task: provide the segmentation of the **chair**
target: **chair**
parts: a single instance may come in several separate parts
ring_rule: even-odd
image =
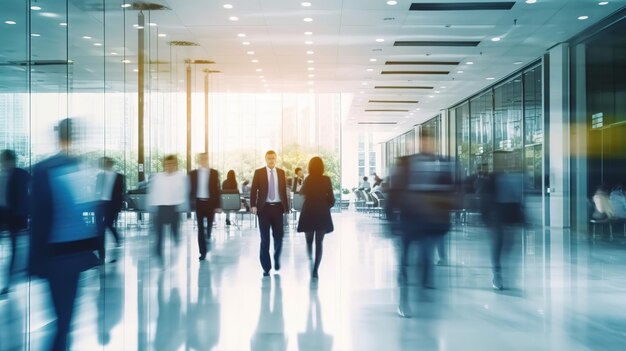
[[[303,206],[304,200],[304,196],[300,194],[293,194],[293,198],[291,202],[292,206],[293,214],[293,222],[294,228],[297,227],[296,218],[297,220],[297,213],[301,211]]]
[[[242,206],[241,199],[239,193],[221,193],[220,198],[221,208],[223,212],[238,213],[241,209],[241,204]],[[234,226],[238,227],[236,220]]]

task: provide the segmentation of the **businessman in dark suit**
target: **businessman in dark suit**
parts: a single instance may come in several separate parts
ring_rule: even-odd
[[[220,196],[219,177],[218,173],[215,169],[209,168],[207,153],[202,153],[197,156],[198,169],[189,172],[190,184],[189,202],[191,207],[195,209],[198,229],[198,243],[200,256],[198,260],[205,260],[207,252],[207,236],[210,241],[215,212],[220,212]],[[205,230],[204,218],[207,220],[206,229],[206,235]]]
[[[33,170],[32,193],[36,195],[36,201],[32,201],[30,254],[29,259],[29,274],[46,279],[49,285],[49,291],[57,318],[56,332],[51,350],[58,351],[71,349],[68,340],[80,273],[97,265],[98,261],[94,251],[98,249],[99,241],[96,226],[85,222],[83,212],[94,212],[97,200],[95,188],[97,171],[84,170],[77,158],[69,155],[75,126],[71,119],[63,119],[57,127],[60,150],[57,154],[35,165]]]
[[[100,263],[104,263],[106,251],[105,239],[106,235],[106,229],[108,228],[114,236],[117,247],[121,246],[121,238],[114,224],[122,208],[125,181],[123,175],[113,171],[112,168],[114,163],[112,159],[108,157],[104,157],[100,159],[100,165],[101,171],[98,175],[97,180],[97,190],[100,201],[97,208],[96,215],[100,240],[99,255]]]
[[[283,234],[283,214],[289,212],[285,174],[284,170],[276,167],[277,156],[275,152],[271,150],[265,154],[266,167],[260,168],[255,171],[251,188],[251,197],[252,213],[258,216],[261,239],[260,252],[260,261],[264,272],[263,276],[269,276],[269,272],[272,267],[269,253],[270,239],[270,227],[274,238],[274,267],[276,271],[280,270],[280,256],[282,248]]]
[[[10,288],[12,276],[14,272],[17,246],[17,235],[27,227],[27,220],[29,209],[29,194],[30,174],[23,169],[16,167],[16,154],[11,150],[3,150],[0,154],[0,231],[6,228],[9,232],[11,241],[11,258],[9,264],[6,283],[6,287],[0,291],[0,296],[7,294]]]

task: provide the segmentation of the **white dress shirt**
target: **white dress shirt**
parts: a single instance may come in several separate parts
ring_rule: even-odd
[[[199,168],[197,171],[197,190],[196,197],[202,199],[207,199],[210,197],[209,190],[209,183],[210,173],[209,169],[205,168]]]
[[[268,180],[268,195],[266,201],[267,202],[281,202],[281,200],[279,192],[279,186],[277,168],[270,169],[269,167],[266,167],[267,174]],[[273,170],[274,176],[274,189],[275,189],[274,193],[275,197],[274,198],[270,198],[269,189],[270,179],[270,172],[272,172]]]
[[[168,172],[156,173],[150,181],[148,199],[149,206],[173,206],[186,204],[187,199],[186,194],[188,194],[188,183],[186,174],[180,172],[166,173]]]

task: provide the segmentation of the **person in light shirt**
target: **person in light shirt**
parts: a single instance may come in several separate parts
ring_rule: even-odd
[[[176,155],[169,155],[164,157],[163,162],[163,166],[164,172],[158,173],[154,175],[149,184],[148,199],[148,205],[154,209],[156,214],[155,223],[157,239],[155,254],[161,259],[163,252],[163,234],[165,225],[169,225],[173,240],[177,244],[179,241],[179,228],[180,212],[184,210],[187,201],[188,189],[188,180],[186,174],[178,171],[177,159]]]

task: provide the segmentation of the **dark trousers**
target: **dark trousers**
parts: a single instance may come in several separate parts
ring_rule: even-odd
[[[56,332],[51,350],[54,351],[66,351],[68,348],[68,335],[70,332],[75,301],[77,294],[80,272],[71,261],[67,261],[62,257],[58,257],[50,260],[48,268],[50,272],[47,277],[53,306],[57,317]]]
[[[101,201],[96,209],[96,218],[98,229],[99,236],[100,240],[98,251],[100,260],[104,260],[106,253],[106,233],[107,227],[113,235],[117,245],[121,244],[120,243],[120,237],[118,232],[114,224],[117,218],[118,213],[114,210],[111,201]]]
[[[313,268],[313,272],[317,273],[321,262],[323,251],[323,241],[325,234],[323,231],[317,231],[313,232],[306,232],[305,234],[309,259],[312,259],[313,243],[315,240],[315,258]]]
[[[269,251],[270,241],[270,227],[274,238],[274,259],[275,265],[280,265],[280,255],[282,250],[283,234],[283,216],[284,210],[282,204],[272,205],[266,204],[262,211],[258,212],[258,216],[261,239],[260,252],[260,260],[262,268],[265,272],[269,272],[272,267]]]
[[[199,251],[201,256],[205,256],[207,252],[207,238],[210,239],[211,238],[212,226],[214,220],[215,214],[215,207],[207,201],[196,200],[196,215],[198,231],[198,241]],[[206,233],[205,230],[204,218],[207,222],[206,227]]]
[[[156,249],[156,255],[161,257],[163,253],[162,245],[163,247],[163,237],[164,229],[165,225],[170,225],[170,229],[174,240],[177,245],[179,240],[178,236],[179,224],[179,215],[176,205],[166,206],[157,206],[157,211],[155,220],[157,240]]]
[[[18,235],[21,230],[26,228],[27,224],[27,218],[24,216],[15,215],[11,215],[7,210],[0,209],[0,231],[4,230],[5,228],[9,231],[11,243],[11,253],[7,274],[7,281],[6,286],[7,290],[10,287],[13,274],[15,273],[15,265],[17,250],[17,241]]]
[[[433,265],[433,259],[435,244],[437,237],[430,235],[422,234],[418,237],[414,234],[406,234],[402,236],[402,241],[400,257],[400,266],[399,279],[401,284],[406,284],[407,282],[408,258],[411,245],[413,242],[417,242],[419,250],[418,255],[418,270],[420,282],[423,287],[429,287],[433,285],[432,277]]]

